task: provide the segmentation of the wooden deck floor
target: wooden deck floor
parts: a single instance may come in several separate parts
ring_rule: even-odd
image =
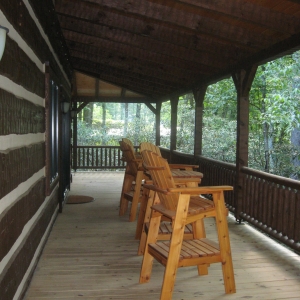
[[[123,173],[109,172],[100,173],[75,173],[70,194],[77,194],[95,196],[95,202],[83,204],[65,205],[63,213],[59,215],[51,233],[38,265],[25,300],[58,299],[124,299],[149,300],[159,299],[160,290],[164,268],[158,263],[154,263],[151,281],[146,284],[139,284],[139,273],[142,257],[136,255],[138,243],[134,238],[136,222],[128,223],[128,216],[118,217],[118,209]],[[178,272],[173,299],[261,299],[300,299],[300,257],[296,254],[287,250],[245,225],[236,225],[233,218],[229,218],[230,234],[234,265],[237,293],[225,296],[222,281],[221,265],[217,264],[210,265],[209,275],[199,277],[195,267],[181,268]],[[207,224],[208,236],[212,236],[211,229],[213,224],[210,220]]]

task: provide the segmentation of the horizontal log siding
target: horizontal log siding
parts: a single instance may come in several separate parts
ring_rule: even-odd
[[[27,147],[23,147],[18,149],[12,150],[6,153],[0,153],[0,180],[1,184],[0,189],[0,201],[6,195],[17,187],[21,183],[25,181],[29,178],[35,173],[43,168],[45,164],[45,143],[40,143]]]
[[[15,204],[2,214],[0,221],[0,238],[1,242],[0,253],[0,262],[3,258],[9,251],[21,233],[24,227],[28,221],[32,218],[39,208],[45,199],[45,179],[43,178],[34,185],[30,191],[20,199]]]
[[[8,20],[19,33],[20,35],[37,56],[42,63],[49,61],[52,68],[62,81],[62,84],[65,88],[67,92],[70,87],[71,73],[70,63],[65,55],[63,60],[59,62],[56,60],[51,50],[44,39],[31,16],[27,8],[23,2],[18,0],[11,0],[9,1],[0,1],[0,8]],[[58,20],[53,20],[49,14],[52,11],[48,7],[48,1],[28,1],[36,6],[47,5],[45,8],[45,13],[48,8],[48,13],[38,17],[45,20],[39,21],[42,23],[47,23],[46,29],[45,33],[52,37],[56,32],[57,34],[56,26],[52,25]],[[59,64],[61,63],[65,69],[67,74],[68,80],[64,78],[63,72]],[[8,51],[4,51],[3,57],[0,65],[1,65],[6,56]],[[56,35],[55,44],[59,44],[59,35]],[[41,9],[37,8],[37,12]],[[12,63],[15,60],[11,60]],[[61,50],[55,49],[57,51]]]
[[[30,102],[23,99],[19,99],[12,94],[3,90],[0,90],[0,135],[17,134],[37,133],[41,133],[45,132],[45,122],[44,118],[45,114],[45,108],[40,106],[35,105]]]
[[[49,201],[49,202],[42,213],[35,223],[30,232],[29,231],[26,238],[23,242],[8,264],[5,270],[0,277],[0,282],[1,300],[9,300],[13,299],[16,292],[24,276],[30,265],[41,240],[44,235],[51,220],[57,208],[57,188]],[[31,278],[29,276],[28,280]]]
[[[0,74],[8,78],[18,85],[22,86],[29,91],[43,98],[45,93],[45,84],[44,75],[42,71],[38,69],[38,68],[31,59],[29,59],[22,49],[19,48],[18,44],[7,36],[7,40],[4,53],[0,65]],[[12,63],[13,62],[13,67],[12,68]]]
[[[3,25],[9,27],[10,33],[7,37],[6,47],[0,65],[1,84],[0,95],[0,143],[16,137],[19,142],[17,148],[4,147],[0,154],[0,205],[1,209],[0,220],[0,261],[2,260],[0,275],[0,296],[1,300],[21,299],[26,289],[38,257],[44,241],[42,239],[45,235],[58,209],[58,186],[48,199],[45,194],[45,180],[41,172],[45,167],[45,149],[46,145],[40,135],[45,133],[45,110],[44,106],[45,90],[45,82],[44,63],[48,61],[56,77],[57,83],[63,86],[66,94],[70,95],[71,77],[69,61],[65,55],[61,56],[64,50],[58,50],[60,43],[54,24],[57,20],[52,19],[53,11],[49,11],[49,5],[53,7],[52,1],[25,1],[12,0],[8,1],[0,1],[0,11],[5,17]],[[40,24],[33,15],[44,6],[44,16],[37,16],[42,19]],[[38,5],[37,9],[31,9],[29,5]],[[28,147],[28,139],[32,141]],[[54,41],[50,40],[56,35]],[[39,136],[38,140],[33,136]],[[2,197],[4,201],[1,207]]]

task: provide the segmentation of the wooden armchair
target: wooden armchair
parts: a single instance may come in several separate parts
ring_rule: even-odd
[[[165,266],[165,270],[160,299],[165,300],[171,299],[178,267],[197,265],[199,275],[204,275],[208,274],[208,265],[219,262],[222,267],[225,290],[226,293],[235,293],[235,285],[227,220],[226,221],[227,211],[224,201],[224,191],[229,191],[233,188],[229,186],[195,187],[176,187],[173,177],[167,162],[162,158],[156,154],[150,151],[143,151],[142,154],[144,165],[150,172],[153,184],[144,186],[157,193],[161,203],[152,205],[152,211],[145,252],[141,269],[140,278],[140,283],[144,283],[150,280],[153,262],[153,258]],[[206,238],[203,229],[203,219],[208,217],[214,217],[216,221],[218,239],[217,243]],[[157,241],[159,228],[162,217],[166,217],[172,220],[172,232],[170,241]],[[193,228],[193,239],[188,240],[184,240],[184,229],[186,224],[191,224]],[[213,201],[201,197],[201,194],[212,194]]]
[[[145,247],[151,211],[150,207],[155,203],[159,202],[158,198],[154,192],[147,189],[143,189],[143,195],[141,199],[141,203],[136,230],[135,238],[140,240],[138,251],[138,255],[143,255]],[[184,186],[197,187],[201,182],[203,175],[202,173],[193,170],[200,168],[198,165],[176,164],[169,164],[176,186]],[[162,240],[166,240],[170,239],[172,228],[169,222],[162,222],[160,226],[159,234],[158,239]],[[151,143],[147,142],[142,142],[140,145],[140,153],[146,150],[151,151],[155,153],[161,157],[161,153],[159,147]],[[192,237],[192,226],[188,224],[185,228],[184,238],[188,238]]]
[[[129,201],[131,203],[131,207],[129,217],[129,222],[135,221],[139,202],[141,198],[141,193],[142,181],[146,178],[146,174],[145,174],[141,165],[142,161],[141,157],[137,157],[132,146],[123,140],[118,143],[120,143],[120,147],[122,151],[123,158],[126,162],[126,166],[121,195],[120,200],[120,204],[119,215],[121,216],[125,214],[128,208]]]

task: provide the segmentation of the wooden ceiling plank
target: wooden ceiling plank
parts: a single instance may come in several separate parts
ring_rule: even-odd
[[[147,8],[145,12],[139,14],[138,12],[141,8],[140,2],[136,5],[125,10],[124,7],[124,2],[116,4],[115,2],[109,0],[110,4],[104,5],[102,1],[96,1],[92,0],[88,1],[89,6],[88,7],[89,11],[87,14],[83,9],[82,2],[78,2],[76,0],[74,4],[72,0],[72,9],[77,2],[79,7],[74,12],[73,16],[83,18],[88,15],[95,17],[86,18],[90,23],[93,19],[95,23],[100,23],[102,19],[105,19],[105,24],[107,24],[107,18],[110,22],[113,20],[118,20],[119,24],[122,25],[132,22],[132,19],[136,19],[140,20],[149,26],[153,24],[157,24],[164,27],[168,27],[174,30],[189,33],[194,33],[207,35],[211,38],[214,37],[223,41],[232,42],[234,41],[238,44],[245,45],[249,45],[249,41],[256,41],[257,45],[252,45],[257,47],[271,42],[271,37],[261,34],[264,32],[260,29],[260,35],[253,33],[249,30],[240,26],[233,26],[227,23],[221,23],[216,20],[210,19],[204,16],[198,16],[194,14],[189,15],[187,13],[184,20],[181,20],[181,23],[172,20],[171,17],[175,14],[166,9],[169,8],[162,5],[155,9]],[[58,10],[58,14],[64,14],[63,10]],[[165,10],[166,12],[157,14],[156,11],[162,11]],[[95,15],[98,11],[99,19]],[[180,13],[179,9],[174,12]],[[71,7],[67,9],[70,12]],[[121,21],[124,17],[125,21]]]
[[[158,78],[163,79],[167,77],[172,76],[172,82],[180,84],[182,80],[191,80],[195,76],[201,74],[206,75],[196,70],[192,70],[182,69],[182,72],[173,68],[165,68],[166,70],[162,70],[157,64],[151,65],[146,63],[139,60],[132,62],[127,58],[123,60],[123,59],[117,57],[111,56],[100,56],[96,54],[89,50],[90,46],[85,46],[78,50],[78,45],[76,48],[77,50],[71,50],[70,52],[72,56],[96,62],[105,65],[125,70],[130,70],[135,72],[138,74],[146,74],[149,76],[154,76]]]
[[[192,67],[196,68],[196,64],[200,68],[204,67],[208,67],[212,69],[218,70],[224,62],[232,61],[232,59],[226,58],[213,59],[213,57],[208,55],[199,54],[191,57],[190,52],[182,52],[180,56],[177,52],[176,54],[176,49],[172,49],[165,47],[154,46],[146,47],[149,45],[144,43],[139,43],[139,47],[134,47],[127,43],[121,41],[117,41],[109,39],[105,39],[98,37],[93,37],[85,34],[67,30],[63,30],[66,40],[72,40],[76,42],[97,46],[100,48],[106,48],[110,51],[111,50],[121,53],[127,53],[127,55],[130,53],[139,53],[139,56],[148,57],[157,57],[159,62],[164,62],[172,60],[177,61],[177,66],[181,61],[181,64],[188,67]],[[236,56],[237,52],[232,52],[232,57]]]
[[[220,0],[216,1],[206,0],[167,0],[162,4],[171,7],[176,7],[176,9],[185,11],[190,13],[201,14],[208,13],[210,18],[214,18],[218,14],[224,15],[232,19],[236,19],[240,21],[258,25],[265,28],[284,33],[288,32],[291,34],[295,33],[299,30],[300,20],[290,15],[285,14],[265,6],[261,6],[259,1],[252,1],[229,0]],[[161,4],[161,0],[149,0],[149,1],[157,4]],[[274,6],[277,1],[267,1]],[[285,6],[289,5],[285,0]]]
[[[218,41],[217,45],[212,39],[204,39],[197,35],[196,33],[187,35],[188,34],[180,34],[179,40],[176,39],[172,33],[165,32],[160,37],[158,33],[165,31],[158,28],[148,37],[141,36],[137,31],[133,31],[133,29],[112,27],[102,24],[92,24],[80,19],[75,21],[70,16],[60,16],[60,21],[62,29],[88,35],[88,36],[116,42],[126,44],[140,48],[142,47],[147,49],[153,47],[153,44],[158,44],[155,50],[161,52],[165,49],[173,49],[174,55],[181,55],[184,53],[189,53],[188,57],[194,58],[198,56],[204,56],[210,59],[217,53],[220,59],[232,60],[234,56],[232,53],[236,53],[239,48],[238,43],[233,45],[232,44],[228,47],[228,51],[221,51],[222,47],[222,43]],[[244,46],[242,51],[251,53],[252,46]],[[135,30],[138,26],[134,26]],[[180,45],[179,47],[176,43]]]
[[[207,35],[204,35],[196,31],[184,32],[171,30],[171,29],[152,24],[151,26],[152,30],[148,36],[151,40],[152,44],[156,40],[169,44],[178,44],[188,49],[193,49],[199,52],[206,52],[212,54],[222,55],[223,51],[221,50],[224,46],[228,47],[228,53],[237,52],[234,50],[241,48],[245,52],[255,49],[256,48],[251,45],[240,44],[237,40],[233,46],[232,43],[233,42]],[[116,20],[114,24],[110,19],[109,24],[104,22],[99,21],[95,23],[83,18],[64,14],[60,14],[59,17],[62,27],[66,27],[66,23],[70,23],[72,25],[65,28],[71,30],[75,30],[75,27],[80,27],[79,33],[83,28],[87,28],[87,23],[93,23],[89,26],[98,26],[96,31],[98,36],[100,32],[104,32],[118,30],[134,35],[145,36],[142,31],[149,26],[143,21],[134,20],[134,23],[127,17],[128,21],[120,22]],[[112,39],[109,35],[107,38]],[[208,47],[211,51],[207,51]]]
[[[74,66],[79,64],[89,66],[90,69],[98,70],[99,74],[106,73],[111,73],[118,74],[123,77],[125,76],[134,80],[142,80],[148,83],[149,84],[154,83],[158,86],[171,89],[177,86],[178,85],[176,85],[170,81],[165,80],[163,81],[154,77],[138,74],[131,71],[125,70],[120,70],[116,68],[108,67],[99,63],[95,63],[78,57],[73,57],[72,62]]]

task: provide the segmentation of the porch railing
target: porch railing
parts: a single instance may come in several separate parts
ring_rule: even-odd
[[[229,192],[226,196],[226,202],[232,212],[240,211],[240,214],[235,218],[247,221],[255,227],[284,244],[300,253],[300,181],[290,179],[247,168],[242,168],[243,184],[242,188],[243,192],[242,202],[237,204],[234,198],[234,192]],[[195,156],[181,153],[177,151],[172,151],[172,163],[180,162],[187,163],[198,164],[200,170],[204,175],[201,185],[230,185],[235,186],[236,176],[235,165],[218,161],[200,156]],[[167,157],[167,152],[164,152],[164,156]],[[238,209],[237,205],[241,205]]]
[[[122,158],[122,154],[119,146],[78,146],[72,148],[73,157],[72,162],[72,167],[75,171],[79,169],[82,170],[98,170],[119,169],[125,169],[125,164]]]
[[[300,188],[300,181],[289,179],[274,175],[247,168],[243,168],[241,172],[245,175],[244,180],[244,194],[241,210],[241,217],[245,220],[274,238],[300,252],[300,196],[299,192]]]
[[[241,203],[237,203],[234,197],[234,192],[227,192],[225,196],[226,198],[226,203],[237,219],[247,221],[260,230],[284,244],[285,244],[300,253],[300,181],[289,179],[258,171],[248,168],[243,168],[241,173],[243,177],[243,185],[242,187],[243,195]],[[195,156],[175,151],[170,151],[169,149],[161,148],[161,152],[164,158],[171,159],[171,163],[179,163],[198,164],[200,170],[204,175],[201,185],[230,185],[235,186],[236,178],[236,165],[218,161],[201,156]],[[121,158],[122,154],[118,146],[78,146],[76,153],[76,169],[91,169],[95,170],[118,169],[124,169],[125,165]]]

